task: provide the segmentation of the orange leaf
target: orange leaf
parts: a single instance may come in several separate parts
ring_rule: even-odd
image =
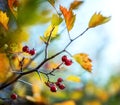
[[[86,70],[90,72],[91,72],[92,68],[91,60],[92,59],[88,58],[88,55],[84,53],[79,53],[77,54],[76,54],[73,56],[76,61]]]
[[[16,8],[17,9],[19,3],[18,0],[8,0],[8,5],[11,11],[14,15],[16,17],[17,15],[16,10],[17,12]]]
[[[74,15],[72,10],[68,10],[64,7],[60,6],[60,9],[65,19],[66,25],[69,32],[72,28],[73,28],[75,20],[76,15]]]
[[[71,3],[69,10],[73,9],[77,9],[83,2],[84,1],[75,1]]]
[[[8,29],[8,25],[9,17],[7,17],[7,14],[0,10],[0,22],[7,31]]]
[[[111,20],[109,19],[112,17],[106,17],[100,14],[101,13],[96,14],[98,13],[94,13],[89,22],[89,23],[88,27],[91,28],[92,28],[105,23]]]

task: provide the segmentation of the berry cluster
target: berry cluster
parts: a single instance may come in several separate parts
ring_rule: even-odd
[[[22,51],[27,53],[31,55],[34,55],[36,52],[34,48],[30,50],[28,46],[23,46]]]
[[[63,79],[62,78],[58,78],[57,80],[58,81],[54,83],[52,82],[45,82],[45,84],[49,87],[51,92],[57,92],[57,87],[62,90],[65,89],[65,85],[63,83],[62,85]]]
[[[61,59],[63,63],[64,61],[64,63],[66,66],[70,66],[72,64],[72,60],[68,59],[66,55],[65,55],[61,57],[63,58]]]
[[[10,96],[11,99],[13,100],[17,99],[18,96],[16,95],[18,94],[12,93]]]

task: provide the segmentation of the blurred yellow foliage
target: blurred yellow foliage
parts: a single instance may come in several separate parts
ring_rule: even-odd
[[[76,82],[80,82],[80,80],[81,82],[80,77],[73,75],[71,75],[66,78],[67,81]]]
[[[104,102],[108,100],[109,96],[108,91],[107,93],[104,89],[98,88],[97,89],[95,93],[98,98],[102,101]]]
[[[95,100],[90,100],[92,101],[88,101],[83,104],[84,105],[103,105],[99,102],[101,101]]]
[[[7,78],[9,73],[10,68],[8,58],[7,60],[6,54],[0,54],[0,83],[4,82]]]
[[[59,103],[53,104],[56,105],[76,105],[74,101],[70,100],[68,101],[67,101]]]
[[[51,70],[55,69],[59,64],[55,62],[51,61],[49,62],[44,65],[46,69]]]
[[[0,10],[0,24],[2,24],[5,29],[8,30],[8,28],[9,16],[8,18],[6,12],[4,12]]]
[[[79,100],[83,97],[84,93],[83,95],[82,91],[76,91],[78,90],[74,91],[71,93],[71,99],[75,100]]]

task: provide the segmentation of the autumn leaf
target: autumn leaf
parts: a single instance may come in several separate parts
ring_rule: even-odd
[[[60,9],[65,19],[66,25],[69,32],[72,28],[73,28],[76,16],[76,14],[75,16],[72,10],[68,10],[64,7],[60,6]]]
[[[51,33],[51,37],[53,38],[56,37],[58,30],[58,26],[54,27],[51,25],[47,28],[47,29],[44,34],[44,37],[49,37]]]
[[[111,20],[109,19],[112,17],[108,16],[110,17],[106,17],[99,13],[94,13],[89,22],[89,23],[88,27],[91,28],[92,28],[105,23]]]
[[[17,1],[19,0],[8,0],[8,5],[11,11],[14,15],[16,18],[17,14],[17,7],[19,2]]]
[[[48,0],[48,1],[53,7],[55,4],[55,0]]]
[[[61,23],[63,19],[59,16],[55,14],[53,14],[51,24],[54,26],[56,26],[60,24]]]
[[[4,12],[0,10],[0,22],[7,31],[8,29],[8,28],[9,16],[8,18],[6,12]]]
[[[80,82],[80,78],[79,77],[74,75],[71,75],[67,77],[66,80],[73,82]]]
[[[0,83],[4,82],[7,78],[9,73],[9,62],[6,56],[6,54],[0,54]]]
[[[91,60],[88,56],[87,54],[83,53],[79,53],[77,54],[76,54],[73,56],[76,61],[86,70],[90,72],[91,72],[92,68],[92,65]]]
[[[48,27],[44,33],[44,36],[40,36],[40,41],[41,39],[44,43],[48,43],[47,42],[50,36],[50,41],[55,38],[56,38],[58,34],[57,35],[58,31],[58,27],[60,26],[55,26],[55,28],[52,24],[49,26]]]
[[[83,2],[84,1],[78,1],[76,0],[72,2],[70,6],[69,10],[77,9]]]

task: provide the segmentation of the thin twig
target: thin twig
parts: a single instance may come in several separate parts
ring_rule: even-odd
[[[51,39],[52,33],[54,31],[55,27],[54,26],[50,32],[50,34],[46,43],[45,54],[45,59],[49,58],[48,57],[48,46]]]

